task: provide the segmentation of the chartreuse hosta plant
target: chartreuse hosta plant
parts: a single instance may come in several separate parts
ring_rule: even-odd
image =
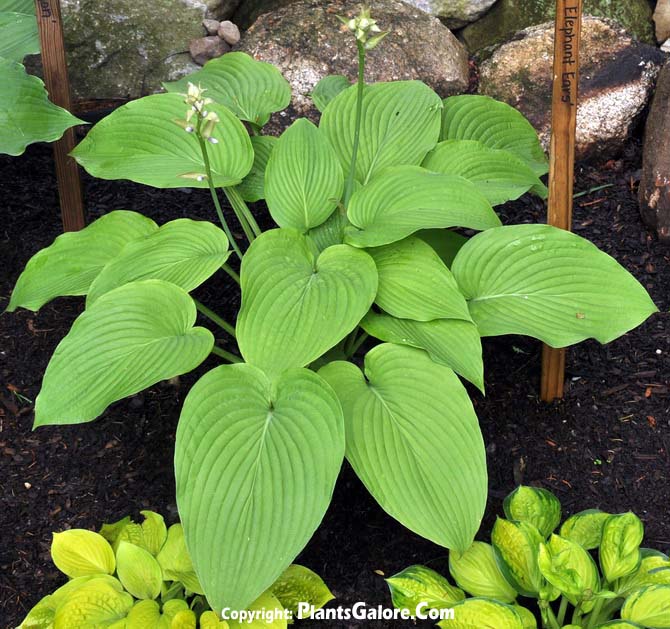
[[[102,627],[117,629],[235,629],[243,627],[254,629],[286,629],[290,619],[300,618],[298,604],[308,604],[318,610],[334,597],[319,576],[307,568],[296,564],[290,565],[271,586],[241,614],[224,613],[230,619],[224,620],[208,606],[184,541],[184,534],[181,523],[166,527],[163,517],[151,511],[143,511],[144,520],[140,525],[127,517],[115,523],[103,525],[99,533],[82,529],[73,529],[54,534],[51,549],[52,560],[58,569],[68,577],[68,582],[43,599],[29,612],[19,629],[88,629]]]
[[[26,55],[38,54],[40,50],[34,0],[0,0],[0,82],[3,86],[0,90],[0,153],[19,155],[23,153],[27,145],[39,141],[52,141],[60,138],[66,129],[83,122],[66,111],[50,102],[43,83],[39,78],[27,74],[22,62]]]
[[[505,499],[504,505],[505,517],[497,519],[491,534],[491,544],[477,541],[463,552],[451,550],[448,568],[456,585],[427,567],[415,565],[388,579],[394,605],[413,614],[420,604],[421,611],[453,608],[453,620],[442,621],[437,625],[454,629],[556,629],[666,629],[670,628],[670,559],[664,553],[641,547],[644,525],[634,513],[612,514],[592,509],[571,516],[561,524],[561,504],[550,491],[521,485]]]
[[[166,85],[167,92],[132,101],[97,124],[73,154],[92,175],[109,179],[128,179],[161,188],[208,187],[222,226],[183,218],[162,225],[129,210],[110,212],[80,232],[63,235],[31,259],[17,283],[8,308],[37,309],[59,295],[86,295],[86,307],[51,358],[35,408],[35,426],[89,422],[112,403],[163,380],[192,370],[213,352],[226,363],[204,374],[185,399],[176,437],[175,464],[178,506],[194,568],[212,609],[246,608],[278,578],[309,539],[327,510],[344,455],[382,508],[409,528],[441,545],[462,552],[469,547],[481,521],[487,494],[485,448],[472,404],[459,376],[483,390],[481,336],[527,334],[559,347],[593,337],[607,343],[645,320],[656,308],[641,285],[613,259],[579,236],[543,225],[502,226],[492,206],[529,192],[545,196],[546,159],[531,125],[514,108],[481,96],[454,96],[443,101],[421,81],[364,84],[365,54],[382,36],[368,12],[346,23],[355,34],[361,67],[357,84],[331,76],[316,87],[313,100],[323,110],[319,126],[299,118],[278,139],[261,134],[264,123],[290,102],[290,88],[275,68],[236,51],[211,62],[186,80]],[[188,294],[222,268],[231,277],[230,291],[241,289],[241,308],[234,326]],[[232,337],[240,354],[221,348],[210,330],[195,324],[198,311]],[[264,199],[277,228],[262,232],[245,201]],[[235,240],[218,203],[222,189],[249,244]],[[469,241],[449,229],[459,226],[480,232]]]

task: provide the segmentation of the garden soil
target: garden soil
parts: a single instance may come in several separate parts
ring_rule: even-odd
[[[549,405],[538,400],[541,344],[518,336],[484,340],[487,397],[471,390],[487,446],[491,496],[479,538],[486,539],[505,495],[521,482],[551,489],[560,497],[566,514],[595,507],[611,512],[634,511],[646,522],[646,545],[670,552],[670,314],[670,252],[642,227],[637,209],[636,190],[641,159],[639,141],[632,140],[621,159],[597,167],[577,167],[576,192],[609,186],[576,199],[574,229],[616,258],[646,286],[661,311],[641,327],[605,347],[590,341],[569,350],[565,399]],[[79,426],[31,428],[33,403],[51,353],[82,309],[82,298],[68,298],[52,301],[37,314],[23,310],[0,317],[0,628],[15,627],[33,604],[64,582],[48,556],[52,532],[74,527],[95,528],[146,508],[161,512],[169,523],[177,519],[172,462],[175,430],[183,399],[195,380],[218,362],[213,357],[194,372],[112,405],[98,421]],[[345,463],[331,505],[322,524],[297,561],[319,572],[336,596],[334,604],[349,605],[360,600],[372,605],[390,605],[383,575],[392,575],[410,564],[421,563],[447,574],[447,551],[416,536],[384,514]],[[28,258],[59,234],[58,204],[51,152],[47,146],[32,146],[22,158],[0,158],[0,198],[2,202],[0,293],[0,312],[7,305],[11,289]],[[182,216],[216,220],[206,191],[161,191],[126,182],[107,182],[83,177],[90,220],[114,209],[139,210],[161,223]],[[222,272],[196,293],[199,300],[233,321],[240,296]],[[542,201],[526,197],[501,208],[504,223],[543,222],[545,213]],[[303,627],[411,627],[412,621],[366,623],[304,621]],[[266,215],[262,206],[255,207],[258,217]],[[230,350],[236,349],[225,339],[220,340]]]

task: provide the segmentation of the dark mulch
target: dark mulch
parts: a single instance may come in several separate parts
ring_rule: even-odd
[[[487,397],[473,394],[489,452],[490,500],[482,535],[487,532],[505,494],[520,482],[538,484],[556,491],[569,514],[592,506],[615,512],[632,509],[645,520],[648,545],[670,550],[670,317],[659,313],[636,331],[605,347],[591,341],[569,351],[566,398],[549,406],[538,401],[540,350],[538,342],[514,337],[486,341]],[[146,508],[160,511],[172,522],[176,519],[172,465],[174,435],[181,402],[196,378],[215,363],[213,359],[175,386],[164,383],[114,406],[98,421],[84,426],[32,429],[31,404],[52,351],[81,309],[81,299],[58,299],[35,314],[25,311],[0,316],[0,447],[2,506],[0,510],[0,626],[13,628],[36,601],[63,581],[48,557],[51,532],[70,527],[93,527]],[[446,551],[413,535],[384,514],[345,465],[332,504],[318,532],[298,560],[322,574],[342,605],[362,599],[370,604],[389,604],[384,580],[375,571],[391,574],[418,561],[447,572]],[[614,186],[578,199],[574,227],[618,259],[644,283],[662,311],[670,309],[670,249],[662,247],[640,224],[634,191],[640,161],[638,142],[632,141],[623,160],[578,171],[577,191],[608,183]],[[33,146],[23,158],[0,158],[4,218],[0,236],[3,271],[0,275],[0,307],[4,307],[17,276],[29,257],[60,233],[50,150]],[[183,215],[214,219],[206,193],[159,191],[124,182],[97,181],[84,178],[90,217],[118,208],[140,210],[161,222]],[[220,275],[197,295],[204,302],[232,318],[240,297]],[[502,208],[505,222],[543,221],[542,203],[525,199]],[[342,627],[349,623],[335,622],[312,625]]]

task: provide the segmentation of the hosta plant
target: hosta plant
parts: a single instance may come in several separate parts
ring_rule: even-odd
[[[293,564],[251,605],[242,619],[223,620],[207,604],[184,541],[183,529],[179,523],[166,527],[163,517],[151,511],[143,511],[144,522],[135,524],[129,516],[115,523],[103,525],[99,533],[83,529],[72,529],[54,534],[51,549],[51,557],[57,568],[68,577],[67,583],[42,599],[26,616],[19,629],[89,629],[93,627],[107,627],[119,629],[237,629],[244,626],[253,629],[286,629],[289,619],[298,618],[298,603],[309,604],[318,610],[334,597],[320,577],[306,567]]]
[[[221,225],[181,218],[159,226],[151,219],[125,209],[111,212],[77,233],[64,234],[30,260],[14,288],[9,307],[36,310],[59,295],[86,295],[86,307],[51,357],[35,407],[35,426],[90,422],[116,401],[161,381],[192,370],[213,353],[224,363],[202,376],[185,399],[176,435],[175,466],[178,508],[196,573],[212,608],[245,608],[275,581],[309,540],[326,512],[344,456],[381,506],[405,526],[445,547],[466,551],[479,527],[487,495],[485,450],[476,415],[461,377],[484,391],[481,336],[525,333],[558,348],[592,337],[607,343],[643,321],[656,309],[643,287],[614,260],[579,236],[544,225],[502,225],[492,206],[529,192],[545,197],[546,159],[533,128],[516,110],[486,97],[464,95],[441,99],[421,81],[365,84],[365,53],[383,37],[367,11],[346,23],[355,34],[360,68],[357,84],[329,76],[314,90],[314,102],[323,110],[319,125],[299,118],[278,139],[261,133],[271,114],[288,106],[291,89],[275,68],[236,51],[211,62],[189,78],[166,86],[168,90],[124,105],[95,126],[73,155],[93,176],[134,181],[161,188],[208,187]],[[241,308],[233,324],[189,293],[221,269],[230,276],[230,291],[241,290]],[[221,191],[228,199],[245,240],[235,238],[218,200]],[[215,342],[213,331],[196,323],[197,313],[230,337],[227,346]],[[257,222],[246,201],[265,200],[271,217]],[[454,226],[480,232],[469,240],[451,230]],[[277,227],[260,230],[271,218]]]
[[[421,603],[423,610],[453,608],[454,619],[437,624],[452,629],[488,628],[503,629],[569,629],[670,629],[670,558],[661,552],[641,547],[644,531],[642,522],[634,513],[611,514],[593,508],[568,517],[561,525],[561,504],[552,493],[540,488],[520,486],[506,498],[504,504],[505,518],[498,518],[491,533],[491,543],[476,541],[464,552],[450,551],[449,570],[455,585],[433,570],[421,565],[412,566],[388,579],[394,605],[413,613]]]

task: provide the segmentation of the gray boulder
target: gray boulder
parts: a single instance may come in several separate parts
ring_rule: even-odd
[[[593,157],[604,160],[617,155],[650,97],[664,56],[657,48],[634,40],[615,21],[589,17],[584,17],[580,63],[579,102],[577,117],[576,154],[578,159]],[[480,66],[480,93],[507,102],[521,111],[531,122],[539,133],[543,145],[548,149],[550,133],[554,26],[552,22],[526,29],[516,34],[513,40],[499,47],[491,57]]]
[[[555,17],[555,0],[498,0],[489,12],[481,19],[463,29],[459,35],[469,51],[473,53],[507,41],[513,34],[528,27],[543,23]],[[642,41],[649,43],[655,43],[652,21],[652,11],[648,0],[584,0],[583,9],[584,15],[591,15],[615,20],[630,33]]]
[[[670,65],[666,64],[659,75],[657,88],[646,124],[643,157],[642,175],[639,188],[639,199],[641,215],[645,224],[657,232],[661,241],[670,242],[670,151],[667,146],[670,136]]]
[[[357,57],[354,39],[348,31],[343,31],[336,15],[355,15],[359,9],[359,2],[343,0],[301,0],[270,13],[263,14],[243,36],[237,48],[260,60],[276,65],[290,83],[293,91],[292,104],[297,114],[304,115],[312,109],[311,100],[308,96],[318,81],[327,74],[342,74],[354,81],[357,71]],[[385,81],[403,79],[417,79],[425,81],[443,97],[465,91],[469,81],[468,53],[447,28],[437,19],[416,8],[396,0],[380,0],[374,4],[373,15],[382,29],[392,31],[379,46],[368,53],[366,77],[369,81]]]
[[[659,43],[665,42],[670,36],[670,0],[658,0],[653,16],[655,27],[656,38]]]

